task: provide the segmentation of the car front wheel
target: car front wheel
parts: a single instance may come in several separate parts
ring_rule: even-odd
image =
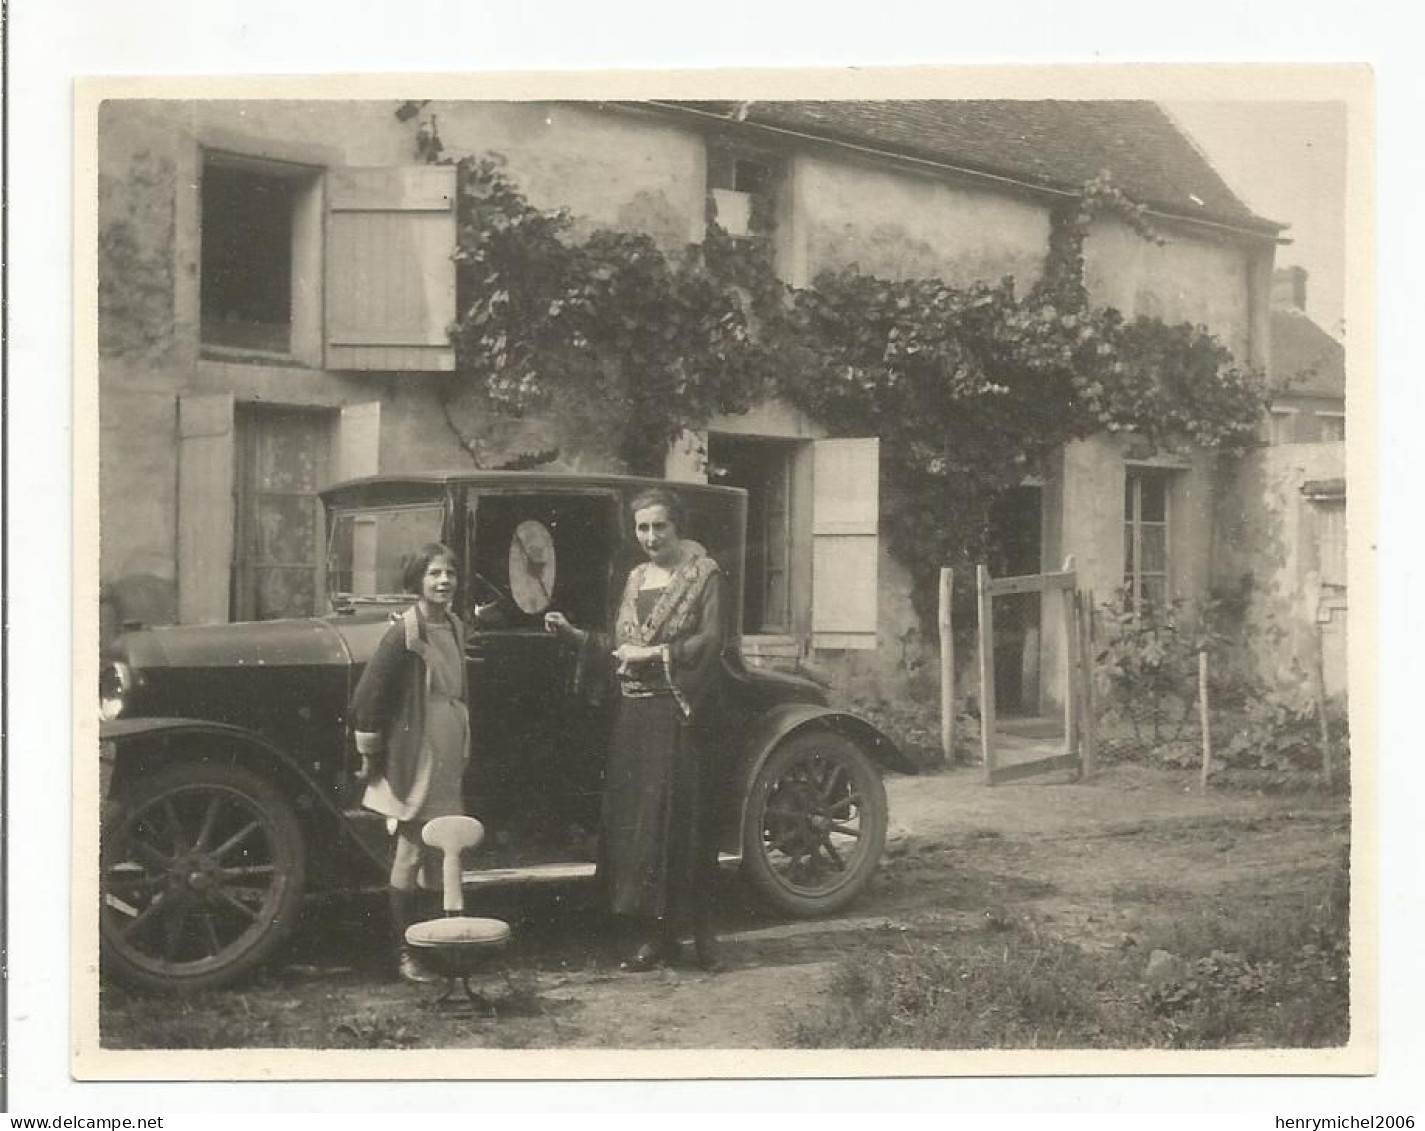
[[[270,783],[245,770],[212,762],[174,763],[131,784],[108,811],[102,836],[100,929],[105,970],[130,986],[167,991],[211,989],[241,978],[269,959],[297,924],[304,882],[305,848],[292,805]]]
[[[850,904],[868,884],[884,848],[888,819],[887,799],[879,773],[860,746],[836,732],[820,730],[798,733],[775,747],[758,771],[746,798],[743,825],[743,866],[755,887],[779,910],[802,917],[830,914]]]

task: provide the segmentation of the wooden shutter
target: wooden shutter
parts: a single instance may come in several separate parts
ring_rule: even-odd
[[[456,246],[456,170],[451,165],[383,168],[333,168],[328,172],[327,278],[327,368],[341,370],[424,371],[453,370],[455,361],[447,330],[455,318],[455,264],[451,258]]]
[[[337,441],[337,459],[334,479],[338,481],[377,474],[379,470],[380,414],[381,402],[369,402],[346,406],[341,409]]]
[[[877,645],[879,441],[875,438],[822,440],[814,442],[813,512],[812,517],[813,551],[813,647],[832,649],[872,649]]]
[[[229,620],[230,590],[234,532],[234,403],[231,394],[180,396],[178,419],[179,438],[178,529],[178,610],[180,623],[223,623]]]
[[[1318,548],[1318,569],[1320,582],[1324,585],[1345,587],[1347,583],[1347,545],[1345,519],[1346,515],[1344,498],[1319,501],[1316,505],[1315,514]]]

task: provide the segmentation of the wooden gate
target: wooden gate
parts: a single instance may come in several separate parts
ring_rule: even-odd
[[[991,579],[986,566],[977,566],[978,626],[982,752],[987,784],[998,784],[1057,770],[1072,769],[1082,778],[1092,774],[1094,755],[1094,715],[1092,699],[1091,626],[1092,597],[1077,590],[1074,561],[1071,555],[1060,572]],[[994,626],[994,597],[1025,593],[1041,593],[1041,619],[1046,628],[1052,615],[1052,593],[1060,594],[1062,617],[1062,680],[1064,720],[1064,744],[1060,754],[1002,765],[996,749]]]

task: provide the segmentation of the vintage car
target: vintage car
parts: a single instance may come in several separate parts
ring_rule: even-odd
[[[101,666],[100,698],[103,795],[100,921],[104,969],[129,984],[156,989],[212,988],[247,974],[272,957],[295,925],[305,896],[379,887],[388,871],[390,846],[383,819],[363,809],[348,705],[359,675],[392,617],[414,598],[399,591],[402,558],[436,538],[451,545],[463,564],[457,606],[467,625],[473,750],[465,785],[467,810],[487,825],[487,841],[464,874],[468,892],[487,884],[574,880],[594,874],[601,778],[615,700],[574,694],[572,651],[542,627],[545,610],[556,609],[585,627],[610,627],[626,572],[639,560],[627,503],[655,480],[516,472],[461,472],[377,476],[339,484],[326,490],[328,616],[247,623],[143,629],[124,633]],[[843,908],[865,887],[883,850],[888,818],[882,768],[914,772],[915,766],[873,725],[828,705],[823,689],[807,679],[746,667],[739,651],[746,494],[738,489],[677,484],[693,537],[721,564],[730,582],[719,828],[723,863],[737,863],[756,889],[783,913],[807,917]]]

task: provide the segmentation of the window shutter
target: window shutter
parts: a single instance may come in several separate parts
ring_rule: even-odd
[[[879,440],[875,438],[822,440],[814,442],[813,505],[813,647],[828,649],[872,649],[877,645]]]
[[[231,394],[180,396],[178,415],[179,442],[178,507],[178,613],[180,623],[224,623],[229,620],[230,590],[234,532],[234,403]]]
[[[332,168],[328,173],[326,367],[339,370],[450,371],[456,362],[447,329],[455,319],[456,171],[452,165],[383,168]]]
[[[341,409],[338,429],[336,471],[334,478],[338,481],[377,474],[379,469],[380,423],[380,402],[368,402],[346,406]]]
[[[1315,513],[1318,544],[1318,571],[1321,584],[1343,587],[1347,585],[1347,547],[1345,517],[1345,500],[1325,500],[1317,504]]]

